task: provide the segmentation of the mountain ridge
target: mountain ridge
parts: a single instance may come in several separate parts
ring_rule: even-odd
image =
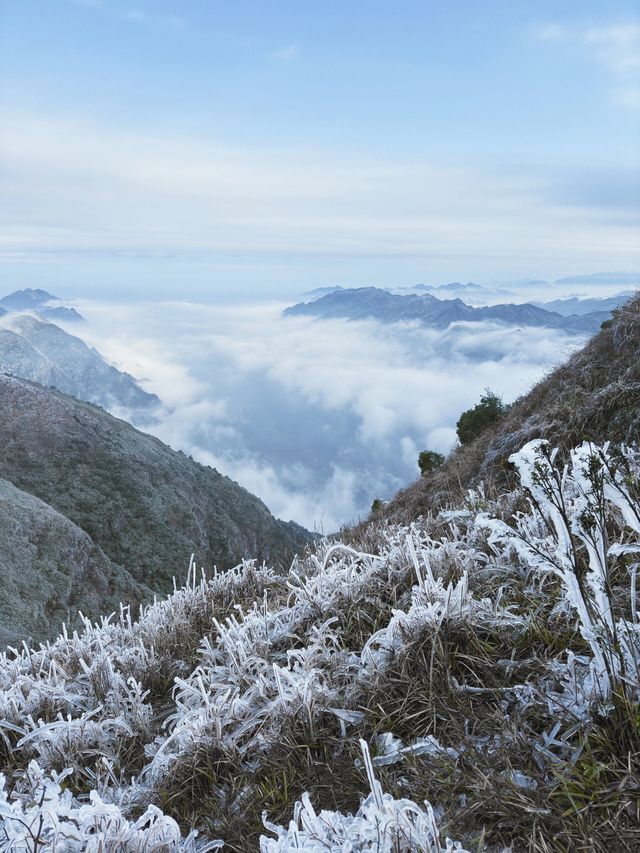
[[[374,319],[386,323],[391,323],[416,320],[428,328],[444,329],[453,323],[489,321],[517,325],[553,328],[576,334],[590,333],[597,330],[609,315],[609,311],[597,311],[582,315],[565,316],[530,303],[517,304],[509,303],[479,307],[471,307],[458,298],[441,300],[431,293],[398,295],[379,288],[368,287],[333,291],[311,302],[294,304],[283,311],[284,316],[311,316],[321,319],[340,319],[355,320]]]
[[[0,371],[56,388],[77,398],[103,407],[129,411],[133,418],[143,418],[161,404],[156,395],[143,390],[132,376],[107,363],[98,351],[88,345],[80,338],[70,334],[49,320],[30,313],[11,313],[0,318]]]
[[[8,312],[34,310],[48,319],[75,323],[84,320],[82,316],[75,308],[71,308],[61,305],[51,305],[52,302],[61,302],[60,298],[40,289],[25,288],[8,294],[0,299],[0,307]]]
[[[73,628],[78,624],[78,611],[88,614],[117,611],[124,600],[134,607],[153,596],[151,590],[138,582],[124,569],[111,562],[86,532],[48,504],[33,495],[19,489],[7,480],[0,478],[0,553],[2,560],[2,590],[0,594],[0,644],[20,644],[24,641],[35,641],[52,637],[63,623]]]

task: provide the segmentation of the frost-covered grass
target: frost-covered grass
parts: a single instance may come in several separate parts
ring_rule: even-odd
[[[221,839],[229,850],[493,850],[633,849],[640,844],[640,779],[633,762],[640,751],[640,633],[637,610],[636,574],[640,551],[640,459],[636,451],[580,446],[562,471],[544,442],[532,442],[512,458],[524,488],[491,502],[480,491],[469,493],[464,506],[402,526],[372,524],[356,542],[323,541],[284,576],[250,562],[208,580],[191,568],[186,586],[132,618],[128,610],[37,650],[9,650],[0,660],[0,751],[5,777],[0,803],[0,850],[197,851]]]

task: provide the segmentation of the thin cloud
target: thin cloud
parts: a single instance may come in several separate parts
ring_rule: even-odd
[[[187,21],[183,18],[178,16],[150,13],[135,7],[124,8],[106,4],[106,0],[66,0],[72,4],[81,8],[98,10],[114,19],[128,23],[145,27],[158,27],[179,30],[187,29]]]
[[[640,107],[640,99],[638,95],[640,88],[640,23],[632,22],[604,26],[570,26],[565,24],[551,23],[540,25],[534,28],[534,35],[541,40],[551,42],[580,44],[587,50],[590,56],[611,74],[615,81],[615,89],[612,96],[613,103],[634,110]]]
[[[116,17],[134,24],[138,24],[142,26],[151,27],[157,26],[163,28],[178,30],[183,30],[187,28],[187,23],[185,19],[177,16],[173,16],[150,14],[135,8],[121,10],[113,10],[112,14]]]
[[[582,37],[585,44],[592,46],[599,61],[606,66],[614,73],[621,75],[640,71],[640,24],[626,24],[606,27],[590,27],[585,30]]]
[[[577,264],[632,268],[640,261],[635,230],[621,223],[613,212],[607,221],[601,208],[557,206],[548,188],[555,175],[502,174],[433,161],[400,162],[332,157],[321,152],[231,147],[198,140],[109,131],[78,121],[7,115],[1,140],[6,220],[2,245],[5,252],[51,251],[156,253],[162,255],[215,253],[244,258],[274,253],[332,258],[341,257],[452,259],[472,259],[476,270],[502,257],[522,266],[535,257],[549,268],[567,268]]]
[[[270,55],[272,58],[284,61],[291,61],[299,55],[300,50],[298,44],[290,44],[285,47],[273,51]]]

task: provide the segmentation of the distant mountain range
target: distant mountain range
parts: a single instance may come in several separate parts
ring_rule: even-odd
[[[580,315],[584,316],[594,312],[601,312],[605,311],[610,312],[625,302],[632,296],[634,291],[626,291],[617,294],[611,297],[593,298],[585,298],[573,297],[543,302],[533,302],[534,305],[542,307],[548,311],[556,312],[565,316]]]
[[[301,526],[276,520],[260,500],[217,471],[200,464],[98,408],[41,385],[22,379],[0,375],[0,563],[3,578],[0,587],[0,642],[46,638],[58,631],[63,620],[73,620],[79,607],[90,617],[115,607],[120,600],[135,604],[153,592],[170,592],[173,577],[184,578],[192,551],[201,565],[228,569],[246,556],[275,563],[289,558],[311,537]]]
[[[633,285],[640,286],[640,273],[634,272],[602,272],[593,274],[575,275],[557,279],[555,283],[560,284],[607,284],[623,286]]]
[[[502,304],[480,307],[472,307],[458,298],[440,300],[431,293],[403,295],[372,287],[343,290],[335,290],[315,300],[305,303],[300,303],[285,309],[284,314],[288,316],[308,315],[323,319],[341,318],[351,320],[374,319],[386,323],[406,321],[418,321],[428,328],[445,329],[455,322],[475,322],[488,321],[521,326],[555,328],[576,334],[589,334],[598,330],[602,322],[610,316],[610,309],[594,310],[584,314],[574,314],[568,315],[529,303],[521,304]]]
[[[47,386],[52,386],[82,400],[88,401],[110,409],[125,409],[135,417],[147,414],[160,404],[158,397],[143,390],[131,376],[108,364],[96,350],[87,346],[80,338],[69,334],[55,324],[32,313],[10,313],[0,317],[0,372],[32,380]]]
[[[468,299],[473,303],[484,301],[496,302],[501,297],[511,298],[530,290],[552,289],[552,284],[561,285],[577,284],[588,285],[612,285],[632,288],[623,294],[627,296],[640,286],[640,273],[602,272],[593,274],[576,275],[558,279],[553,282],[540,279],[527,278],[511,280],[499,280],[480,283],[454,281],[437,285],[421,283],[410,286],[395,286],[378,288],[397,295],[418,294],[430,293],[440,298],[457,296]],[[301,294],[304,299],[312,301],[338,291],[361,289],[364,288],[346,288],[340,285],[335,285],[316,288]],[[535,305],[545,305],[545,303],[536,301]],[[586,313],[582,310],[575,313]]]
[[[553,436],[553,446],[561,449],[561,455],[585,441],[601,444],[610,441],[614,444],[636,444],[640,433],[640,291],[630,299],[622,301],[621,309],[612,320],[564,363],[558,366],[529,391],[510,405],[498,423],[485,429],[475,441],[454,449],[443,465],[427,477],[420,477],[415,483],[398,493],[376,517],[386,516],[392,523],[412,521],[423,514],[433,513],[463,497],[471,489],[483,481],[496,496],[513,484],[513,471],[504,462],[528,441],[546,436]]]
[[[62,305],[52,305],[51,303],[62,302],[59,298],[41,289],[26,288],[12,293],[0,299],[0,313],[30,310],[36,311],[42,316],[51,320],[65,322],[76,322],[85,319],[73,308],[69,308]]]

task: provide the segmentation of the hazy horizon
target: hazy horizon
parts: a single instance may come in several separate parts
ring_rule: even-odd
[[[216,466],[265,499],[275,513],[327,529],[365,512],[374,497],[387,497],[417,475],[416,454],[425,447],[445,452],[454,444],[456,418],[489,385],[508,401],[524,391],[582,339],[556,330],[458,326],[444,332],[408,326],[281,318],[281,310],[315,288],[330,286],[400,288],[453,282],[494,283],[496,301],[541,300],[578,293],[591,296],[625,290],[615,283],[554,284],[567,275],[639,270],[640,13],[630,0],[504,3],[463,1],[445,6],[417,0],[329,0],[321,5],[290,0],[214,4],[198,0],[7,0],[0,15],[1,191],[0,278],[3,292],[39,287],[86,308],[88,324],[71,330],[161,396],[165,409],[153,430],[168,443]],[[543,279],[550,284],[537,290],[520,279]]]
[[[36,286],[71,295],[209,298],[284,296],[329,284],[394,286],[453,281],[560,277],[592,270],[639,270],[637,141],[640,135],[640,17],[634,1],[507,4],[490,0],[481,7],[466,0],[446,9],[414,0],[361,0],[317,6],[293,2],[212,4],[199,0],[7,0],[0,15],[3,190],[0,274],[7,289]]]

